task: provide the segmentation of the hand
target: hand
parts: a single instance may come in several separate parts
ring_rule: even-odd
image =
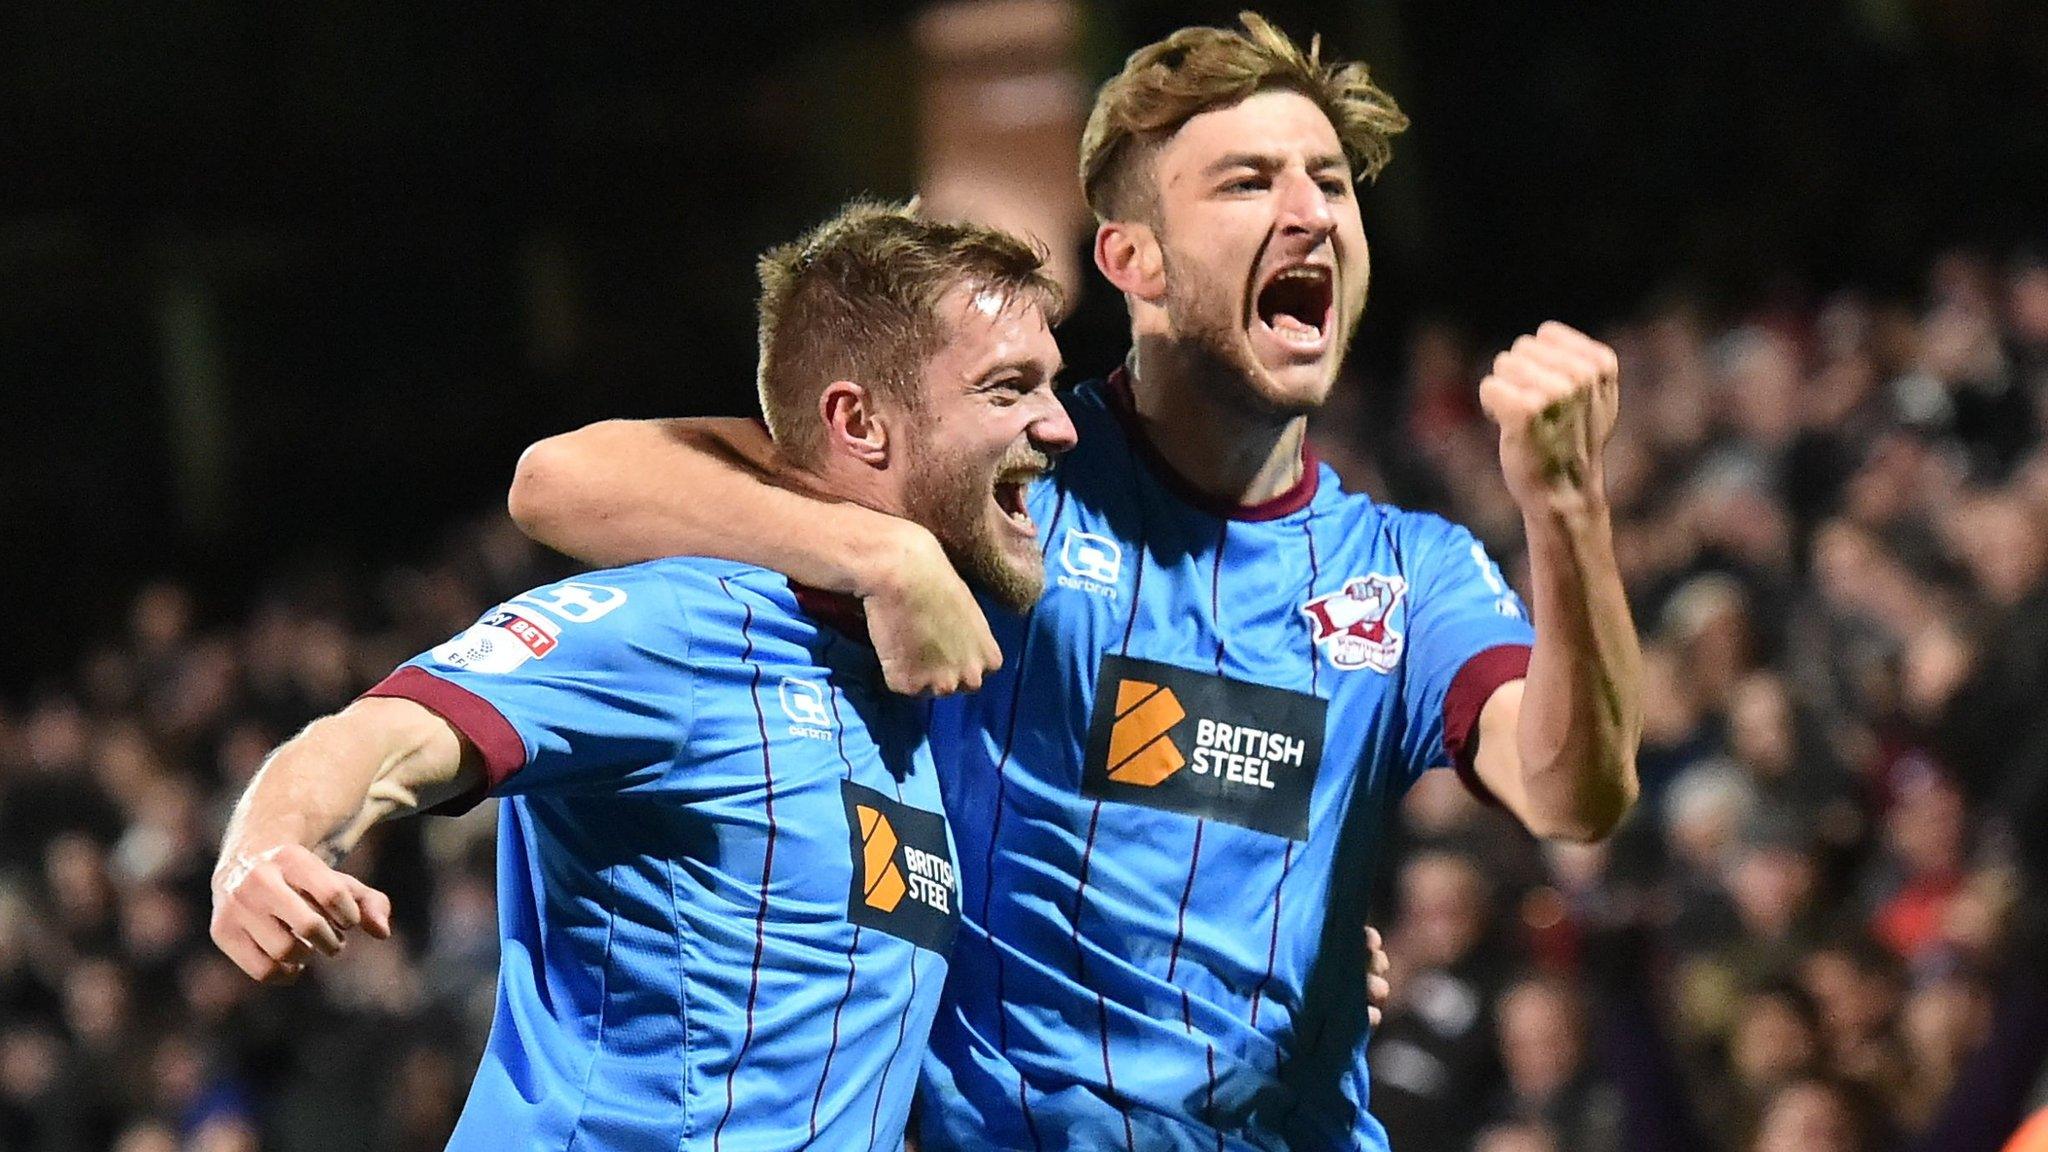
[[[1614,427],[1618,404],[1618,360],[1612,349],[1566,325],[1553,321],[1542,324],[1534,335],[1525,335],[1494,359],[1492,372],[1480,382],[1481,407],[1500,429],[1500,462],[1509,491],[1525,514],[1552,511],[1576,511],[1605,503],[1602,450]]]
[[[929,531],[902,521],[908,531],[863,598],[870,635],[890,690],[906,695],[937,696],[979,689],[985,676],[1001,667],[1003,658],[977,601]]]
[[[1366,945],[1369,953],[1366,986],[1368,1001],[1368,1015],[1370,1026],[1377,1028],[1381,1022],[1384,1008],[1390,999],[1391,985],[1388,976],[1390,969],[1390,959],[1384,948],[1381,935],[1375,927],[1367,926],[1364,931]]]
[[[345,933],[359,926],[380,940],[391,936],[391,903],[387,895],[330,866],[306,848],[289,843],[251,855],[238,854],[214,873],[214,909],[209,932],[216,945],[250,977],[264,983],[287,984],[297,979],[314,953],[331,956],[343,951]]]

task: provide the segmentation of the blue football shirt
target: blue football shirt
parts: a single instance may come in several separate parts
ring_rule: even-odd
[[[1298,488],[1258,508],[1217,509],[1182,487],[1131,428],[1128,394],[1119,378],[1077,388],[1068,400],[1081,442],[1029,499],[1044,540],[1049,589],[1031,614],[992,617],[1009,660],[976,697],[937,709],[932,737],[946,776],[946,806],[959,838],[965,921],[928,1059],[921,1139],[926,1150],[1384,1149],[1385,1133],[1368,1112],[1365,922],[1373,863],[1394,805],[1423,770],[1468,762],[1477,712],[1497,686],[1524,674],[1533,634],[1520,603],[1471,534],[1437,517],[1400,511],[1342,491],[1333,473],[1310,459]]]
[[[462,635],[406,664],[371,693],[413,699],[443,715],[482,753],[491,795],[501,796],[498,871],[502,957],[493,1032],[450,1147],[481,1152],[538,1149],[746,1152],[795,1148],[899,1149],[958,914],[952,844],[925,735],[930,706],[886,693],[873,652],[806,614],[785,578],[750,567],[678,558],[588,575],[532,591],[498,606]]]

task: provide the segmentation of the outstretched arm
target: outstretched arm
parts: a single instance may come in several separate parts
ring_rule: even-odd
[[[1564,325],[1549,322],[1496,358],[1493,372],[1481,383],[1481,403],[1500,429],[1500,453],[1505,480],[1521,511],[1528,544],[1536,638],[1526,678],[1498,688],[1481,711],[1476,771],[1488,788],[1537,835],[1585,840],[1602,838],[1616,826],[1639,794],[1635,758],[1641,732],[1641,653],[1616,563],[1602,467],[1602,451],[1615,423],[1619,365],[1611,349]]]
[[[209,930],[214,941],[250,977],[267,982],[290,982],[314,954],[337,955],[347,932],[361,926],[379,939],[390,936],[389,897],[335,867],[368,829],[382,819],[413,812],[459,794],[481,782],[482,771],[448,722],[419,704],[403,699],[369,698],[314,723],[275,751],[236,805],[212,880],[214,910]]]
[[[774,445],[763,428],[752,420],[705,418],[602,422],[538,442],[525,450],[507,503],[514,519],[530,537],[580,559],[607,567],[673,555],[707,555],[774,569],[805,585],[859,597],[866,608],[871,635],[890,688],[908,694],[941,694],[978,688],[985,673],[1000,667],[1001,656],[979,607],[930,533],[914,523],[852,504],[827,502],[778,483]]]

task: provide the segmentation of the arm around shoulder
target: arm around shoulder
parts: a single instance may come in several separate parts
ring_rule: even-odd
[[[732,417],[603,421],[534,443],[521,456],[508,498],[508,510],[522,530],[541,543],[599,566],[620,566],[668,556],[702,555],[769,568],[823,590],[863,596],[883,588],[904,557],[936,545],[929,533],[911,522],[852,504],[825,500],[787,486],[771,438],[757,421]]]
[[[603,422],[538,442],[522,455],[507,503],[521,529],[543,544],[598,565],[623,565],[677,554],[709,556],[778,571],[807,586],[862,598],[890,688],[908,694],[941,694],[973,688],[1003,661],[984,616],[931,532],[910,521],[852,503],[828,501],[787,486],[765,428],[752,420],[694,418]]]
[[[617,566],[673,555],[704,551],[702,538],[716,531],[710,492],[721,485],[751,481],[764,486],[773,447],[762,428],[746,419],[606,420],[536,442],[521,454],[508,497],[508,511],[523,531],[541,543],[597,566]]]

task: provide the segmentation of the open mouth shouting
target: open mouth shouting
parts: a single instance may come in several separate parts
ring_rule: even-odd
[[[1286,361],[1317,361],[1331,348],[1335,325],[1335,283],[1333,269],[1323,264],[1302,263],[1283,266],[1269,275],[1253,298],[1252,330],[1276,348]]]
[[[1016,531],[1027,537],[1037,537],[1036,527],[1027,510],[1026,501],[1026,490],[1031,483],[1046,472],[1045,468],[1011,469],[999,474],[993,485],[993,499],[1004,520]]]

